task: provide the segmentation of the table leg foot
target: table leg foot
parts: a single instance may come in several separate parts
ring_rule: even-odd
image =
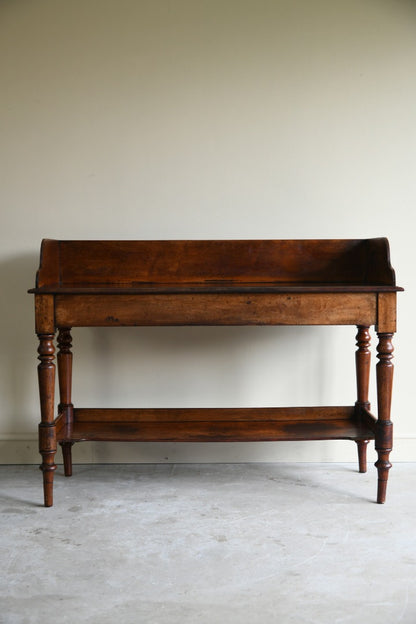
[[[60,443],[62,450],[64,466],[64,473],[66,477],[72,476],[72,447],[74,443],[66,441],[61,441]]]
[[[51,507],[53,504],[53,487],[54,473],[56,469],[56,465],[54,463],[54,453],[43,453],[43,462],[40,467],[43,474],[44,507]]]
[[[367,471],[367,446],[369,442],[369,440],[357,440],[356,443],[357,443],[358,451],[359,468],[359,472],[362,473],[366,473]]]
[[[388,473],[392,465],[389,461],[389,452],[385,452],[381,451],[379,454],[379,458],[375,465],[378,471],[378,480],[377,499],[377,503],[381,504],[385,502],[388,477]]]

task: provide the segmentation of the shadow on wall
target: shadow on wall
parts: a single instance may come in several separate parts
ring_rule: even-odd
[[[332,342],[331,337],[326,341],[322,340],[322,328],[300,327],[205,327],[80,328],[73,330],[74,360],[74,401],[78,403],[77,396],[84,407],[112,406],[117,407],[227,407],[319,404],[326,401],[322,370],[316,363],[325,359]]]
[[[6,431],[18,431],[22,428],[21,424],[27,416],[33,416],[33,397],[37,397],[36,375],[34,371],[37,360],[37,341],[34,331],[34,307],[33,296],[27,295],[27,290],[35,285],[35,275],[39,261],[39,255],[34,253],[13,257],[0,263],[0,279],[4,289],[1,299],[0,310],[0,323],[2,328],[1,373],[0,383],[2,402],[2,425]]]

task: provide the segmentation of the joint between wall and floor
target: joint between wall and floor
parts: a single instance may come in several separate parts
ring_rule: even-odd
[[[253,442],[241,443],[223,442],[219,443],[145,442],[84,442],[75,444],[73,448],[73,459],[75,464],[90,463],[104,464],[109,463],[233,463],[258,462],[356,462],[357,458],[356,444],[347,440],[285,442]],[[0,464],[36,464],[41,463],[37,438],[30,434],[0,434]],[[403,436],[395,437],[391,458],[392,462],[412,462],[416,456],[416,436]],[[373,441],[369,443],[368,458],[371,463],[377,459]],[[56,463],[62,463],[61,449],[57,448]]]

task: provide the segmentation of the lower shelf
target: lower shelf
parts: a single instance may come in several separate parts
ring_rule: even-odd
[[[183,409],[74,409],[73,425],[64,424],[62,416],[57,428],[57,441],[163,441],[186,442],[218,442],[322,440],[340,439],[361,440],[374,439],[376,419],[367,412],[358,413],[355,407],[314,407],[310,408],[209,408]]]

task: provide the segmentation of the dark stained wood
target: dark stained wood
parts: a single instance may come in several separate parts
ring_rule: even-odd
[[[362,407],[360,411],[357,410],[357,405],[355,405],[355,410],[357,422],[361,424],[362,426],[367,428],[375,434],[377,430],[377,418],[367,409]]]
[[[394,349],[392,343],[393,333],[378,333],[379,342],[377,346],[377,350],[379,361],[376,368],[377,377],[378,416],[375,445],[378,455],[378,459],[375,465],[378,470],[378,484],[377,503],[385,503],[388,474],[391,467],[389,456],[392,449],[393,439],[393,424],[390,418],[394,366],[392,362]]]
[[[63,458],[64,466],[64,473],[66,477],[72,476],[72,447],[75,442],[74,440],[66,441],[68,440],[61,440],[59,443],[62,449]]]
[[[39,450],[42,456],[42,463],[40,467],[43,473],[44,491],[44,503],[47,508],[53,505],[53,477],[56,466],[54,460],[56,452],[56,424],[54,418],[54,402],[55,374],[53,334],[39,334],[39,346],[38,350],[40,362],[38,366],[38,372],[40,399],[41,422],[39,425]]]
[[[41,244],[40,259],[40,265],[36,275],[36,286],[41,287],[46,285],[50,287],[53,286],[55,287],[61,285],[59,249],[60,245],[58,240],[44,239]]]
[[[82,440],[164,441],[236,441],[348,439],[357,442],[360,472],[365,472],[367,441],[375,438],[378,455],[378,502],[384,502],[392,440],[390,413],[392,378],[392,336],[396,329],[396,292],[403,289],[396,285],[394,271],[391,266],[387,238],[332,240],[103,241],[62,241],[46,239],[42,242],[40,263],[35,288],[28,291],[35,294],[35,326],[39,339],[39,382],[41,409],[39,436],[46,506],[52,505],[54,462],[57,440],[62,448],[66,476],[72,475],[71,446]],[[357,399],[353,406],[335,407],[148,409],[79,409],[72,405],[72,349],[70,328],[82,326],[193,325],[354,325],[358,326],[356,359]],[[375,326],[379,336],[377,375],[378,417],[371,415],[368,394],[370,363],[370,326]],[[59,393],[58,415],[54,420],[54,335],[57,330]]]
[[[120,423],[161,422],[174,423],[198,421],[211,422],[226,420],[230,422],[235,421],[240,423],[258,421],[292,421],[339,420],[353,420],[356,408],[348,406],[321,406],[317,407],[269,407],[247,408],[145,408],[138,409],[134,408],[74,408],[74,421],[78,424],[84,422],[116,422]]]
[[[360,440],[365,438],[374,439],[374,434],[366,425],[358,424],[355,418],[355,407],[346,406],[342,407],[319,407],[257,408],[163,408],[144,409],[110,408],[75,408],[74,413],[74,423],[71,432],[62,429],[59,434],[59,439],[63,441],[70,439],[74,441],[89,440],[148,441],[179,441],[184,442],[297,440],[343,439]]]
[[[164,294],[263,294],[271,293],[276,294],[282,293],[287,294],[298,293],[302,294],[311,293],[394,293],[403,289],[395,286],[379,285],[375,286],[362,284],[345,284],[341,283],[330,285],[322,283],[303,284],[288,282],[243,282],[221,280],[215,281],[184,283],[143,283],[139,285],[122,287],[112,284],[88,286],[45,286],[28,290],[30,293],[41,294],[74,295],[80,294],[85,295],[121,295],[139,295],[152,294],[157,295]]]
[[[359,472],[362,473],[366,473],[367,471],[367,446],[370,440],[368,439],[364,439],[366,440],[356,440],[357,445],[358,449],[359,467]]]
[[[58,408],[58,412],[64,416],[66,424],[67,431],[71,432],[73,421],[73,405],[71,400],[72,390],[72,339],[70,329],[62,326],[59,330],[57,342],[58,346],[57,362],[58,366],[60,401]],[[72,476],[72,443],[64,445],[61,444],[63,452],[65,476]]]
[[[377,297],[378,301],[377,304],[378,314],[376,326],[377,333],[396,333],[396,293],[384,293],[378,293]]]
[[[37,334],[54,334],[55,330],[54,296],[49,294],[35,295],[35,330]]]
[[[371,338],[368,326],[358,326],[358,332],[356,337],[357,343],[356,360],[357,382],[357,405],[360,407],[371,408],[368,400],[369,386],[369,380],[371,359],[370,342]]]
[[[56,432],[56,436],[57,440],[61,440],[63,436],[64,431],[66,436],[67,435],[69,430],[68,424],[66,419],[66,415],[58,412],[58,416],[55,420]]]
[[[164,295],[56,295],[55,300],[56,325],[87,326],[117,326],[192,325],[329,325],[368,324],[375,323],[377,314],[377,302],[376,295],[371,293],[332,293],[280,294],[260,294],[244,295],[238,294]]]
[[[370,410],[370,404],[368,400],[370,367],[371,362],[370,339],[369,326],[358,325],[357,341],[356,362],[357,396],[356,406],[358,418],[360,417],[362,409],[366,409]],[[364,474],[367,470],[367,448],[368,440],[357,441],[359,464],[359,472]]]
[[[395,275],[390,263],[388,241],[384,238],[377,239],[337,240],[236,240],[106,241],[60,241],[45,239],[42,244],[41,263],[37,276],[37,288],[57,286],[62,287],[113,285],[119,287],[131,287],[143,284],[172,284],[210,282],[214,285],[225,281],[258,284],[266,282],[308,285],[316,283],[328,286],[330,284],[363,285],[395,287]]]
[[[286,421],[228,421],[186,421],[173,423],[165,422],[91,422],[75,423],[72,436],[72,441],[153,441],[196,442],[216,442],[225,441],[232,442],[293,440],[311,440],[342,439],[356,440],[360,438],[371,438],[371,431],[358,427],[352,420],[346,419],[339,420],[294,422]]]

